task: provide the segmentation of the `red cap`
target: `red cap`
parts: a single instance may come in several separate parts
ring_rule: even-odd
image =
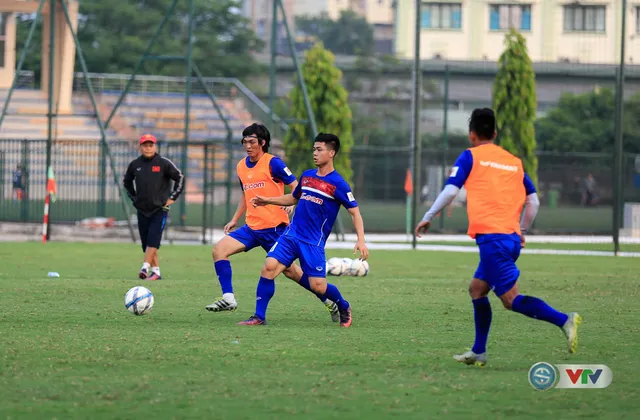
[[[140,137],[140,145],[147,142],[157,143],[156,137],[151,134],[145,134]]]

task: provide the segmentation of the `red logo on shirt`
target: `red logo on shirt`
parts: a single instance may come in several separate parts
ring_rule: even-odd
[[[311,188],[315,189],[332,197],[334,197],[336,189],[336,186],[325,181],[315,178],[307,177],[302,178],[302,186]]]
[[[152,168],[152,172],[160,172],[160,166],[153,166]]]

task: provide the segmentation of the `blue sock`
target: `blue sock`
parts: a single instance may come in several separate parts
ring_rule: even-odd
[[[326,297],[323,296],[316,293],[312,291],[309,280],[308,275],[303,273],[303,275],[299,283],[300,285],[301,286],[312,293],[314,293],[323,303],[326,301]]]
[[[490,302],[487,296],[473,300],[472,301],[474,309],[475,333],[475,341],[472,350],[475,354],[480,354],[486,352],[486,345],[492,319],[492,312]]]
[[[568,319],[567,315],[556,310],[540,299],[535,297],[529,296],[519,295],[512,301],[512,310],[525,315],[529,317],[549,322],[559,327],[562,327]]]
[[[233,293],[232,278],[232,270],[231,265],[229,260],[222,260],[214,262],[214,268],[219,280],[223,294],[228,293]]]
[[[327,283],[327,288],[324,296],[329,299],[336,303],[340,310],[344,310],[348,309],[350,305],[349,302],[344,299],[341,294],[337,287],[333,284]]]
[[[256,299],[256,310],[255,315],[259,318],[264,321],[266,318],[266,313],[267,309],[270,299],[274,296],[275,292],[275,281],[271,279],[261,277],[257,286]]]

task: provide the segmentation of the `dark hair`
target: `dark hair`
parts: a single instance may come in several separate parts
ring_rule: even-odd
[[[326,133],[319,133],[316,137],[314,141],[324,143],[329,149],[334,150],[336,154],[340,151],[340,140],[337,135]]]
[[[475,132],[481,139],[492,140],[496,130],[496,118],[493,110],[489,108],[475,108],[473,111],[469,120],[469,132]]]
[[[260,140],[264,140],[264,143],[262,147],[263,152],[268,152],[271,138],[270,133],[266,126],[257,123],[253,123],[253,124],[245,128],[242,133],[243,138],[249,136],[254,135]]]

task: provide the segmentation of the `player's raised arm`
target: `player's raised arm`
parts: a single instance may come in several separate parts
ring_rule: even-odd
[[[259,196],[252,198],[251,202],[254,207],[269,205],[286,206],[292,206],[297,204],[300,198],[296,198],[293,194],[287,194],[282,196],[276,197],[267,197]]]
[[[418,224],[415,229],[417,237],[421,237],[421,233],[426,232],[430,226],[432,219],[449,205],[456,197],[466,181],[473,166],[473,156],[469,150],[465,150],[457,159],[445,186],[430,208],[425,214],[422,219]]]
[[[282,160],[279,157],[275,156],[270,160],[270,170],[272,175],[274,179],[280,181],[285,185],[289,187],[292,192],[297,188],[298,182],[295,176]],[[294,208],[293,204],[288,206],[283,206],[284,209],[289,215],[293,214]]]

